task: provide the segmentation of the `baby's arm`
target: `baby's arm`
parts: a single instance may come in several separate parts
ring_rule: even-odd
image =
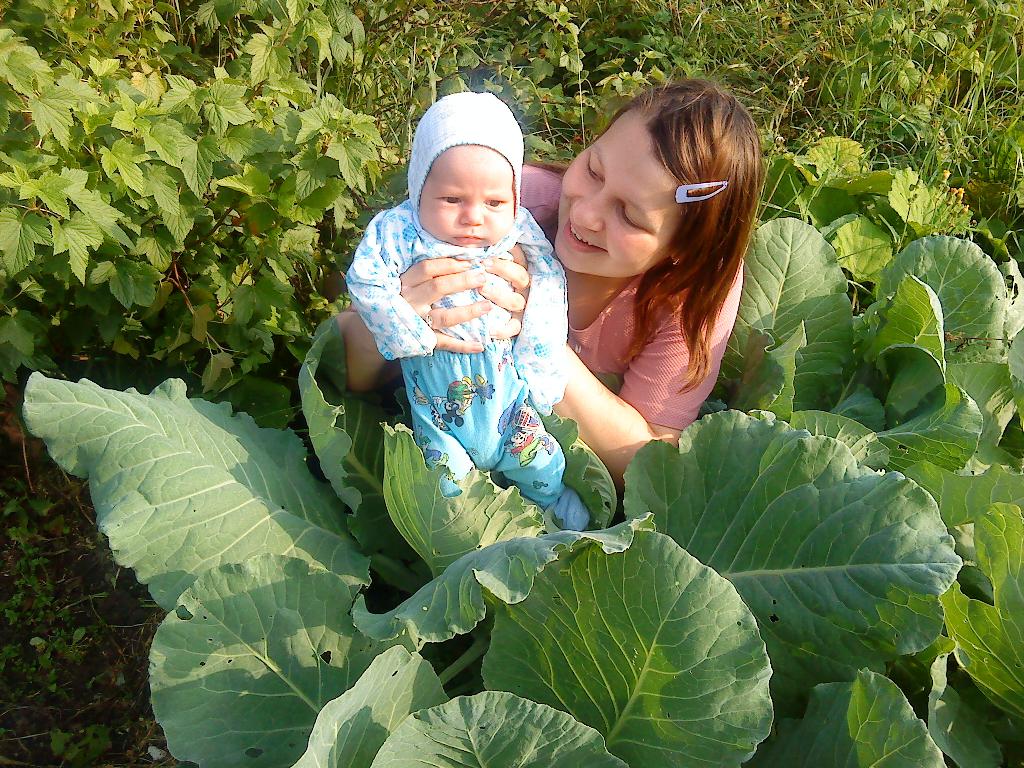
[[[346,283],[353,305],[372,334],[382,356],[387,360],[431,354],[435,347],[437,335],[402,296],[401,275],[410,265],[409,249],[403,239],[404,223],[394,209],[377,215],[371,222],[355,253],[352,263],[346,274]]]

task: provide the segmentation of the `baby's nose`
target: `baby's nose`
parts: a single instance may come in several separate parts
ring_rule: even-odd
[[[467,223],[474,224],[482,223],[483,218],[483,210],[482,206],[475,204],[469,204],[463,207],[463,218]]]

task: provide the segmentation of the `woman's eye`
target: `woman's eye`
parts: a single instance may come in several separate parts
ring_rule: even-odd
[[[587,166],[587,170],[590,177],[596,180],[600,179],[599,175],[595,172],[588,158]]]
[[[641,229],[641,227],[633,221],[630,218],[626,211],[625,205],[620,208],[620,213],[621,217],[626,224],[631,227],[637,229]]]

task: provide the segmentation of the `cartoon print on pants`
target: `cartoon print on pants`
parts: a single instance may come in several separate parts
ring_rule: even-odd
[[[442,431],[446,432],[450,431],[446,421],[449,421],[438,407],[438,402],[445,402],[444,398],[430,396],[421,389],[419,379],[419,371],[413,372],[414,388],[413,394],[415,402],[420,405],[428,406],[430,410],[432,420],[435,426]]]
[[[422,437],[416,437],[415,441],[423,452],[428,467],[434,467],[438,464],[448,464],[449,459],[448,454],[432,448],[429,439],[424,436]]]
[[[414,397],[417,403],[428,406],[431,411],[432,420],[442,431],[450,431],[448,425],[452,423],[459,427],[463,426],[465,413],[478,396],[484,400],[491,399],[494,394],[494,386],[488,383],[484,376],[476,374],[472,379],[467,375],[450,383],[445,397],[428,395],[420,388],[418,371],[413,373],[414,379]]]
[[[517,457],[521,468],[529,465],[536,457],[539,450],[543,448],[550,455],[555,454],[556,444],[550,435],[542,431],[543,425],[536,413],[529,405],[513,402],[502,414],[498,423],[498,432],[504,434],[509,427],[513,428],[512,433],[504,443],[504,447],[508,448],[511,454]]]

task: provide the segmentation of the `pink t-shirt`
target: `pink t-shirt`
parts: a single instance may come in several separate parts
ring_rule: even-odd
[[[569,343],[587,367],[597,375],[612,374],[621,378],[620,397],[631,405],[650,423],[681,429],[696,419],[700,406],[713,389],[728,340],[735,322],[742,290],[742,270],[739,270],[711,333],[711,357],[709,375],[700,385],[683,393],[679,392],[688,363],[689,353],[677,318],[674,313],[666,315],[651,342],[627,365],[626,358],[635,330],[633,308],[640,277],[636,278],[621,291],[588,327],[580,329],[569,327]],[[553,241],[562,178],[556,172],[524,165],[522,184],[522,200]]]

